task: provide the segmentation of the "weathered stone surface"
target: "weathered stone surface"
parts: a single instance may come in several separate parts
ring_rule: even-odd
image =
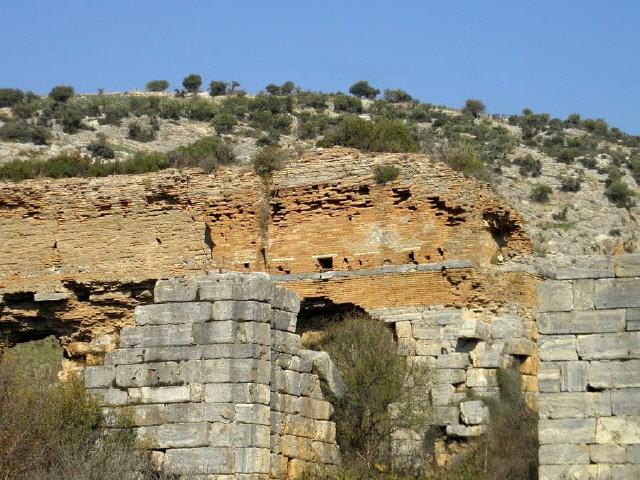
[[[326,352],[307,350],[300,350],[300,357],[305,361],[312,363],[313,367],[312,371],[317,374],[320,379],[325,383],[329,391],[332,396],[339,399],[343,397],[346,392],[346,385],[338,369]]]
[[[436,364],[436,369],[459,369],[464,368],[468,365],[469,361],[469,355],[465,353],[453,353],[449,354],[440,355],[437,359]]]
[[[88,388],[108,388],[113,385],[115,378],[115,368],[112,366],[94,366],[92,367],[87,367],[84,374],[85,380],[85,386]]]
[[[455,406],[435,406],[429,413],[429,424],[436,425],[443,425],[458,424],[460,415],[459,407]]]
[[[396,335],[399,338],[413,338],[412,331],[412,327],[410,321],[401,321],[395,323]]]
[[[614,276],[614,266],[613,257],[597,256],[585,256],[583,257],[574,257],[571,265],[557,267],[555,278],[559,280],[567,279],[596,278],[608,278]]]
[[[291,332],[295,332],[296,328],[297,320],[297,314],[295,313],[279,310],[271,310],[271,324],[273,328],[280,330]]]
[[[626,313],[624,309],[618,309],[614,310],[586,311],[543,313],[538,315],[537,320],[539,331],[543,334],[580,334],[597,333],[620,332],[624,331],[625,325],[625,317]]]
[[[625,447],[615,444],[595,444],[589,446],[590,459],[592,463],[600,463],[604,464],[611,463],[623,463],[627,460]]]
[[[207,474],[211,473],[215,474],[232,472],[235,464],[234,448],[223,448],[203,447],[201,448],[192,448],[170,449],[166,451],[164,463],[164,467],[167,473],[194,474]]]
[[[205,401],[213,403],[230,403],[234,402],[243,403],[250,403],[269,404],[271,396],[269,386],[251,383],[247,384],[223,383],[217,383],[215,384],[209,384],[205,385]]]
[[[585,445],[567,444],[555,444],[551,445],[541,445],[539,449],[539,461],[541,465],[572,465],[590,464],[590,452],[589,447]]]
[[[95,389],[87,389],[88,393],[95,399],[98,405],[103,406],[116,406],[125,405],[128,403],[129,399],[127,391],[111,388],[99,388]]]
[[[466,370],[462,369],[438,369],[433,372],[434,378],[434,384],[451,384],[455,385],[463,383],[466,381]]]
[[[491,324],[491,337],[497,339],[506,339],[523,336],[525,334],[521,317],[514,315],[506,315],[496,318]]]
[[[563,336],[542,336],[539,341],[539,354],[542,361],[567,361],[578,360],[577,347],[575,336],[567,335]]]
[[[486,425],[472,425],[474,426],[460,425],[446,425],[446,432],[448,436],[465,438],[472,437],[476,437],[482,435],[486,430]]]
[[[611,390],[611,400],[613,415],[620,416],[640,416],[640,388],[625,388],[627,389]]]
[[[205,302],[189,302],[187,303],[171,303],[144,305],[136,307],[134,313],[134,318],[137,325],[154,325],[165,324],[188,323],[196,323],[205,322],[211,319],[211,314],[212,308],[211,303]]]
[[[209,423],[185,423],[183,424],[175,423],[170,424],[136,428],[138,439],[153,448],[178,448],[208,446],[209,442]]]
[[[120,337],[120,347],[142,347],[180,345],[189,345],[193,343],[192,328],[192,324],[179,324],[175,325],[163,325],[126,327],[121,330]]]
[[[610,392],[607,391],[603,392],[547,393],[541,393],[538,397],[539,418],[550,419],[575,418],[585,418],[605,416],[611,416],[611,399]]]
[[[270,452],[269,449],[253,448],[241,448],[235,450],[235,464],[237,472],[246,474],[249,473],[269,473]]]
[[[591,361],[587,367],[587,375],[588,383],[591,387],[599,389],[610,388],[627,388],[640,387],[640,360],[631,360],[627,361]]]
[[[608,444],[614,443],[625,444],[640,444],[640,416],[626,416],[624,417],[605,417],[597,419],[595,442],[591,443]]]
[[[590,360],[619,359],[636,358],[640,356],[640,332],[627,332],[623,333],[617,333],[586,335],[578,335],[577,342],[578,353],[581,359]]]
[[[280,286],[274,286],[272,294],[271,304],[273,308],[296,314],[300,311],[300,298],[296,293]]]
[[[504,344],[499,341],[494,343],[479,342],[477,346],[470,353],[471,359],[471,363],[474,367],[481,368],[496,368],[500,367],[503,349],[504,349]]]
[[[463,319],[458,329],[458,337],[460,338],[477,339],[484,340],[489,338],[491,330],[488,324],[481,320],[473,318]]]
[[[573,294],[573,308],[578,311],[585,310],[589,310],[594,308],[594,300],[595,281],[591,279],[584,280],[572,280]]]
[[[34,302],[57,302],[64,301],[70,298],[70,294],[67,292],[38,292],[34,294]]]
[[[616,258],[615,263],[615,275],[618,277],[640,277],[640,254],[627,254]]]
[[[539,441],[541,445],[548,444],[572,444],[595,443],[596,437],[596,418],[580,418],[578,419],[540,420],[538,424]]]
[[[586,374],[587,366],[587,362],[577,361],[572,362],[562,362],[560,366],[561,372],[561,377],[560,390],[564,392],[581,392],[586,391],[587,383],[587,378]]]
[[[454,395],[455,389],[452,384],[439,384],[433,386],[431,390],[431,396],[433,405],[444,406],[450,404]]]
[[[595,290],[595,297],[594,304],[597,309],[617,308],[640,307],[640,295],[637,294],[640,290],[640,278],[619,278],[617,279],[604,279],[596,281]]]
[[[213,301],[224,300],[251,300],[261,302],[265,302],[270,300],[274,294],[273,289],[273,285],[269,280],[269,275],[261,273],[244,274],[232,273],[227,273],[208,276],[198,282],[198,298],[201,300]]]
[[[171,423],[195,423],[199,422],[222,423],[230,423],[233,419],[235,414],[234,405],[231,403],[178,403],[176,404],[170,404],[165,407],[167,421]],[[245,399],[240,398],[241,401]]]
[[[185,385],[181,386],[151,387],[128,388],[129,400],[144,404],[155,403],[174,403],[187,402],[191,400],[191,390],[189,386]]]
[[[478,425],[488,423],[489,419],[489,410],[483,401],[478,400],[474,401],[466,401],[460,403],[461,420],[467,425]]]
[[[415,354],[421,356],[432,356],[436,357],[442,353],[442,342],[436,341],[419,340],[415,342]]]
[[[116,372],[115,379],[117,387],[136,387],[155,386],[180,385],[184,383],[186,378],[179,364],[175,362],[163,362],[161,363],[151,363],[132,365],[120,365],[116,367]]]
[[[604,467],[599,465],[541,465],[539,469],[539,480],[562,480],[566,479],[575,480],[597,480],[607,478],[601,475],[606,471],[608,474],[608,466]]]
[[[626,309],[626,313],[627,331],[640,331],[640,308],[631,308]]]
[[[538,312],[547,312],[570,311],[573,307],[573,291],[571,283],[562,281],[555,281],[550,280],[539,283],[538,287],[538,301],[537,308]]]
[[[524,338],[515,338],[507,341],[504,348],[504,353],[509,355],[522,356],[528,356],[526,357],[534,356],[537,350],[535,343],[528,339]]]
[[[468,387],[498,387],[497,374],[497,370],[493,369],[487,369],[471,368],[467,370],[467,379],[466,383]]]
[[[220,300],[213,303],[212,314],[212,319],[217,321],[224,320],[247,321],[265,322],[271,320],[271,306],[266,303],[251,301]]]
[[[172,279],[160,280],[157,281],[154,289],[154,298],[156,303],[171,302],[191,302],[196,299],[197,283],[191,279],[180,279],[170,278]]]
[[[538,375],[538,381],[540,392],[559,392],[561,389],[561,381],[562,379],[560,362],[544,362],[541,363]]]

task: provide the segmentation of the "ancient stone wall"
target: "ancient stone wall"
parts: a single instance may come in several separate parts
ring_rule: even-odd
[[[539,331],[539,402],[540,479],[603,479],[630,480],[640,478],[640,254],[617,257],[584,257],[552,259],[542,266],[542,273],[548,279],[540,284],[536,318]]]
[[[344,389],[340,376],[326,354],[301,350],[299,337],[295,332],[299,300],[295,294],[273,284],[265,274],[217,274],[186,280],[162,280],[155,285],[155,304],[136,307],[134,325],[122,329],[119,347],[106,355],[104,365],[88,367],[85,372],[85,385],[98,398],[114,427],[124,418],[133,425],[138,437],[152,452],[152,459],[165,471],[193,479],[258,479],[294,477],[311,463],[334,465],[339,462],[339,451],[335,439],[335,425],[330,419],[333,409],[320,390],[320,375],[333,394],[339,396]]]

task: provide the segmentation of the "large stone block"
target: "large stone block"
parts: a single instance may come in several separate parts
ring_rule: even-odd
[[[441,384],[435,385],[431,388],[431,397],[433,405],[441,406],[445,406],[452,403],[453,396],[455,392],[455,388],[450,384]]]
[[[268,274],[254,273],[250,274],[228,273],[226,274],[218,274],[205,277],[199,281],[198,292],[198,298],[201,300],[213,301],[224,300],[252,300],[261,302],[265,302],[271,300],[273,293],[273,285],[269,280]]]
[[[271,324],[274,329],[286,331],[291,332],[295,332],[297,323],[297,315],[298,314],[281,310],[271,310]]]
[[[206,384],[204,388],[205,396],[205,402],[212,403],[256,403],[269,405],[271,398],[270,390],[268,385],[264,385],[252,383],[242,383],[238,384],[224,383],[219,383],[215,384]]]
[[[505,315],[495,319],[491,324],[491,337],[497,339],[508,339],[517,337],[526,336],[527,332],[525,330],[522,319],[518,316],[514,315]]]
[[[179,364],[175,362],[163,362],[161,363],[154,363],[130,365],[120,365],[116,367],[116,385],[119,387],[133,387],[179,385],[183,384],[185,380]]]
[[[254,404],[243,404],[237,403],[235,406],[235,415],[234,420],[239,423],[255,424],[260,425],[270,425],[270,409],[268,405]]]
[[[469,358],[469,354],[465,353],[453,353],[449,354],[440,355],[437,359],[436,364],[436,369],[462,369],[467,367],[470,363]]]
[[[613,444],[594,444],[589,447],[590,457],[591,463],[600,463],[604,464],[611,463],[625,463],[627,459],[625,446]]]
[[[434,342],[440,341],[443,339],[442,334],[442,327],[434,325],[412,322],[412,336],[418,340],[426,340]]]
[[[100,388],[96,389],[87,389],[87,391],[94,399],[99,406],[117,406],[126,405],[129,401],[128,392],[125,390],[121,390],[113,388]]]
[[[546,335],[551,334],[581,334],[598,333],[621,332],[625,331],[625,315],[626,313],[624,309],[616,309],[614,310],[584,311],[542,313],[537,316],[537,321],[539,332]]]
[[[171,279],[159,280],[157,281],[154,289],[154,299],[156,303],[173,302],[191,302],[196,300],[197,284],[194,279],[181,279],[169,278]]]
[[[459,421],[460,412],[458,406],[434,406],[429,413],[429,418],[428,423],[431,425],[444,425],[457,424]]]
[[[574,310],[589,310],[594,308],[594,301],[595,281],[591,279],[587,279],[583,280],[572,280],[573,294],[573,306]]]
[[[545,419],[582,418],[606,416],[611,416],[611,401],[610,392],[607,391],[603,392],[547,393],[538,394],[538,407],[539,417]]]
[[[300,299],[296,293],[283,287],[275,285],[273,288],[271,303],[274,309],[282,310],[288,312],[296,314],[300,311]]]
[[[207,383],[240,383],[249,382],[265,384],[269,384],[270,374],[270,362],[262,360],[250,359],[215,359],[190,361],[182,363],[183,369],[183,376],[188,382]]]
[[[461,418],[464,424],[469,425],[479,425],[488,423],[489,419],[489,409],[482,400],[475,400],[473,401],[464,401],[460,403],[460,408]]]
[[[539,469],[539,480],[597,480],[609,478],[604,476],[605,470],[608,475],[609,467],[607,466],[595,465],[541,465]]]
[[[181,448],[205,446],[209,444],[209,423],[185,423],[183,424],[169,424],[136,428],[138,440],[152,448]]]
[[[262,448],[238,448],[235,452],[235,464],[237,472],[243,474],[255,473],[258,474],[268,474],[270,470],[270,450]]]
[[[450,384],[455,385],[463,383],[466,381],[466,370],[462,369],[438,369],[433,372],[434,380],[434,384]]]
[[[571,362],[562,362],[560,366],[561,372],[561,386],[560,390],[564,392],[581,392],[586,391],[587,383],[587,377],[586,373],[587,369],[587,362],[577,361],[573,361]]]
[[[470,352],[471,361],[471,365],[477,368],[499,368],[505,343],[501,341],[494,341],[490,343],[486,342],[479,342],[477,346]]]
[[[118,349],[105,353],[104,365],[110,365],[131,364],[142,363],[144,360],[145,348],[124,348],[122,349]]]
[[[624,444],[640,444],[640,416],[626,416],[622,417],[605,417],[597,419],[595,442],[591,443],[607,444],[611,443]]]
[[[467,438],[472,437],[477,437],[481,435],[486,432],[487,426],[485,425],[474,425],[472,426],[456,424],[454,425],[446,425],[446,434],[451,437]]]
[[[230,423],[233,419],[235,414],[234,405],[231,403],[179,403],[175,404],[169,404],[165,407],[167,423],[195,423],[199,422],[222,423]]]
[[[597,309],[640,307],[640,295],[637,293],[640,292],[640,278],[619,278],[615,279],[605,279],[597,281],[595,287],[595,295],[594,304]]]
[[[208,302],[186,302],[184,303],[169,303],[145,305],[137,306],[134,311],[134,319],[137,325],[155,325],[166,324],[189,323],[198,323],[205,322],[211,319],[212,305]]]
[[[613,257],[599,256],[590,256],[575,257],[571,258],[571,264],[557,266],[556,271],[555,278],[559,280],[568,279],[608,278],[614,276],[614,266]]]
[[[300,355],[303,361],[312,362],[312,372],[317,374],[320,380],[324,381],[331,395],[339,399],[343,397],[346,391],[346,385],[338,369],[330,358],[328,353],[324,352],[308,350],[301,350]]]
[[[277,352],[286,353],[294,355],[298,355],[301,348],[300,338],[297,334],[275,330],[271,330],[271,345],[273,350]]]
[[[552,336],[541,336],[539,340],[539,355],[541,360],[546,361],[567,361],[578,360],[576,340],[575,336],[568,335],[560,336]]]
[[[185,345],[189,345],[193,343],[192,328],[192,324],[169,324],[167,325],[139,326],[127,327],[122,328],[120,335],[120,347],[126,347],[176,346]]]
[[[538,383],[540,392],[559,392],[561,389],[561,383],[562,379],[560,362],[544,362],[540,364],[538,376]]]
[[[411,322],[409,321],[401,321],[395,323],[396,335],[399,338],[413,338]]]
[[[108,366],[90,366],[85,369],[84,374],[85,388],[109,388],[114,384],[115,376],[115,367],[106,365]]]
[[[333,412],[333,406],[327,401],[301,397],[299,400],[300,413],[306,417],[319,420],[329,420]]]
[[[540,445],[538,455],[540,465],[573,465],[590,464],[590,451],[588,445],[564,444],[553,444],[551,445]]]
[[[485,340],[489,338],[491,330],[489,325],[485,322],[481,320],[473,318],[467,318],[462,320],[462,321],[458,327],[457,335],[459,338],[463,338]]]
[[[156,403],[174,403],[187,402],[191,401],[191,388],[187,385],[181,385],[183,386],[150,387],[143,387],[129,388],[128,391],[130,403],[141,403],[145,404]]]
[[[199,345],[191,345],[187,346],[162,346],[133,349],[131,350],[142,351],[143,362],[162,362],[179,361],[200,359],[203,355],[203,348]],[[142,363],[140,362],[121,362],[124,363]]]
[[[627,361],[594,361],[589,363],[587,367],[587,375],[588,385],[596,389],[615,388],[629,388],[640,387],[640,360],[629,360]]]
[[[497,370],[493,369],[487,369],[471,368],[467,370],[467,379],[466,383],[468,387],[498,387]]]
[[[596,437],[596,418],[579,418],[575,419],[539,420],[538,427],[539,441],[541,445],[550,444],[580,444],[595,443]]]
[[[212,312],[212,320],[229,320],[246,321],[267,322],[271,322],[271,307],[269,304],[255,301],[243,301],[221,300],[213,303]]]
[[[640,354],[640,332],[625,332],[623,333],[595,334],[591,335],[581,335],[577,337],[577,345],[578,353],[581,359],[588,360],[620,359],[637,358]]]
[[[507,340],[504,349],[504,353],[509,355],[520,356],[525,356],[527,357],[534,356],[537,350],[536,346],[534,342],[528,339],[524,338],[515,338]]]
[[[626,313],[627,331],[640,331],[640,308],[626,308]]]
[[[611,393],[611,400],[613,415],[618,416],[640,416],[640,388],[624,388],[626,389],[612,390]]]
[[[615,273],[617,277],[640,277],[640,254],[628,254],[617,257],[615,261]]]
[[[550,280],[539,283],[538,287],[538,297],[537,312],[547,312],[570,311],[573,307],[573,289],[571,283],[567,281],[557,281]]]
[[[201,447],[203,448],[192,448],[170,449],[166,451],[164,463],[164,468],[167,473],[183,474],[230,474],[234,473],[235,461],[235,449],[227,448]]]

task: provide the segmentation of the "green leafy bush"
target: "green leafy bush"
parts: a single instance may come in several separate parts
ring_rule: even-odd
[[[211,121],[215,117],[220,108],[209,100],[197,98],[192,98],[188,103],[186,107],[186,114],[189,119],[199,121]]]
[[[159,130],[159,126],[157,122],[152,119],[148,122],[144,122],[140,120],[135,120],[129,123],[128,128],[128,137],[133,140],[140,142],[149,142],[155,139],[157,135],[157,131]]]
[[[547,185],[542,183],[538,183],[531,188],[530,198],[534,201],[538,203],[545,203],[549,200],[549,196],[552,192],[552,188]]]
[[[483,180],[488,180],[488,173],[485,164],[479,156],[471,143],[462,143],[458,145],[444,150],[444,160],[447,165],[453,169]]]
[[[475,118],[478,118],[485,113],[486,109],[485,104],[481,100],[475,99],[467,99],[463,108],[462,109],[463,113],[468,114]]]
[[[399,120],[382,120],[373,122],[352,116],[348,116],[342,119],[339,124],[327,132],[323,139],[318,142],[318,146],[332,146],[337,145],[355,148],[365,151],[388,152],[413,152],[418,150],[418,146],[409,127]]]
[[[253,112],[269,112],[273,115],[292,112],[293,108],[293,99],[289,97],[281,97],[261,94],[256,96],[253,100],[248,103],[248,109]]]
[[[405,91],[401,89],[385,89],[383,97],[385,101],[392,103],[410,102],[413,101],[412,96]]]
[[[270,145],[264,147],[255,154],[252,159],[252,162],[254,170],[259,176],[269,176],[275,171],[283,168],[287,158],[286,153],[280,148],[274,145]]]
[[[12,107],[24,99],[24,93],[21,89],[5,88],[0,88],[0,108],[5,107]]]
[[[303,112],[297,115],[298,121],[298,127],[297,134],[299,139],[312,139],[325,134],[331,126],[335,125],[336,120],[324,114],[315,114],[307,112]]]
[[[271,95],[281,96],[285,96],[293,94],[297,88],[293,82],[288,81],[281,85],[270,84],[265,87],[266,92]]]
[[[379,164],[374,167],[374,179],[377,184],[385,184],[397,178],[400,172],[400,170],[397,166],[389,164]]]
[[[349,88],[349,93],[355,96],[362,98],[372,99],[376,97],[380,92],[379,90],[371,86],[368,81],[364,80],[360,80],[353,84]]]
[[[519,173],[525,177],[529,176],[536,177],[540,176],[542,167],[541,160],[533,158],[530,154],[523,157],[519,157],[514,160],[515,164],[519,165]]]
[[[14,119],[6,122],[0,128],[0,139],[6,141],[26,143],[32,143],[38,145],[46,145],[51,136],[51,133],[49,129],[45,127],[31,124],[25,120],[19,119]]]
[[[199,89],[202,84],[202,79],[200,75],[196,74],[189,74],[182,80],[182,84],[186,91],[190,93],[197,93]]]
[[[274,114],[267,110],[260,110],[256,111],[252,111],[249,115],[249,123],[252,128],[259,130],[265,131],[268,133],[273,132],[279,134],[284,134],[288,133],[292,122],[292,117],[289,115],[284,113]]]
[[[216,115],[213,120],[212,124],[215,128],[218,134],[224,133],[228,133],[232,132],[233,128],[238,122],[236,116],[231,113],[227,112],[223,112]]]
[[[566,176],[561,179],[561,191],[568,192],[576,192],[580,190],[582,181],[581,178],[574,176]]]
[[[212,97],[225,95],[227,92],[227,83],[222,81],[214,80],[210,82],[209,87],[209,92]]]
[[[213,171],[220,165],[228,165],[236,162],[236,157],[231,147],[222,139],[216,136],[209,136],[201,139],[187,146],[181,146],[172,151],[167,154],[167,158],[171,167],[175,168],[194,167],[198,167],[207,172]]]
[[[87,149],[95,156],[106,159],[115,159],[115,152],[111,146],[107,142],[106,138],[104,134],[98,134],[95,140],[87,145]]]
[[[605,192],[605,194],[610,201],[620,208],[630,208],[635,205],[633,198],[635,196],[635,192],[630,188],[626,182],[620,178],[614,178],[609,182]]]
[[[327,105],[327,100],[328,96],[324,93],[312,92],[297,92],[295,96],[296,102],[300,107],[305,108],[325,109]]]
[[[72,134],[77,132],[84,128],[83,122],[85,115],[79,104],[67,103],[59,107],[57,117],[59,119],[64,132],[67,133]]]
[[[343,94],[337,94],[333,99],[334,109],[336,112],[351,113],[360,113],[363,111],[362,102],[359,98],[353,97],[348,96]]]
[[[72,86],[59,85],[52,88],[48,95],[50,98],[56,102],[63,103],[69,100],[75,94],[74,89]]]
[[[168,81],[166,80],[152,80],[146,83],[145,89],[150,92],[163,92],[168,89],[170,85]]]

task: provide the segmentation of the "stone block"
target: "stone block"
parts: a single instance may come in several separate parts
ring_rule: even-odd
[[[191,388],[187,385],[181,385],[183,386],[149,387],[143,387],[129,388],[128,391],[130,403],[141,403],[145,404],[156,403],[178,403],[191,401]]]
[[[190,323],[200,323],[205,322],[211,319],[212,305],[207,302],[186,302],[184,303],[169,303],[145,305],[137,306],[134,311],[134,320],[137,325],[154,325],[167,324]]]
[[[114,384],[115,376],[115,367],[106,365],[108,366],[90,366],[85,368],[84,375],[85,388],[109,388]]]
[[[203,348],[198,345],[192,345],[188,346],[165,346],[149,347],[142,349],[131,349],[142,351],[143,359],[144,362],[167,362],[176,361],[193,360],[202,358],[203,354],[202,355]],[[135,364],[141,362],[122,362]]]
[[[614,279],[605,279],[597,281],[595,287],[595,295],[594,304],[597,309],[640,307],[640,295],[637,293],[640,292],[640,278],[618,278]]]
[[[577,344],[578,354],[581,359],[589,360],[620,359],[637,358],[640,354],[640,332],[626,332],[622,333],[617,333],[582,335],[577,336]]]
[[[497,370],[493,369],[487,369],[471,368],[467,370],[467,376],[466,385],[469,387],[498,387],[497,374]]]
[[[187,423],[181,424],[168,424],[136,428],[137,439],[152,448],[176,448],[199,447],[209,445],[209,423]]]
[[[274,285],[272,295],[271,303],[274,309],[282,310],[288,312],[296,314],[300,311],[300,299],[296,293],[281,286]]]
[[[600,474],[604,471],[603,466],[597,465],[541,465],[539,468],[539,480],[597,480],[603,479],[607,478]]]
[[[603,476],[599,478],[605,478],[615,480],[636,480],[640,478],[640,466],[636,465],[609,465],[609,472],[608,476],[603,475]]]
[[[640,331],[640,308],[626,308],[626,313],[627,331]]]
[[[167,422],[172,423],[195,423],[199,422],[222,423],[229,423],[233,420],[235,413],[233,403],[178,403],[166,405],[165,409]]]
[[[313,374],[303,373],[300,377],[300,395],[318,399],[322,399],[322,393],[319,379],[317,375]]]
[[[539,312],[547,312],[570,311],[573,309],[573,289],[571,283],[567,281],[559,281],[547,280],[539,284],[537,292],[538,303],[536,309]]]
[[[431,425],[444,425],[457,424],[459,421],[460,412],[459,411],[459,407],[455,406],[434,406],[429,413],[429,419],[428,423]]]
[[[591,463],[600,463],[604,464],[611,463],[613,464],[618,463],[624,463],[627,461],[626,450],[624,446],[613,444],[595,444],[589,447],[590,457]]]
[[[222,300],[216,301],[212,304],[212,312],[211,319],[218,321],[229,320],[244,321],[271,322],[271,305],[255,301],[242,301]]]
[[[627,361],[594,361],[589,363],[587,367],[587,375],[588,385],[596,389],[615,388],[629,388],[640,387],[640,360],[629,360]]]
[[[191,324],[170,324],[166,325],[138,326],[121,328],[120,336],[120,347],[140,347],[163,346],[172,346],[189,345],[193,343],[192,328]]]
[[[487,427],[486,425],[474,425],[472,426],[456,424],[457,425],[446,425],[446,432],[447,436],[453,437],[466,438],[473,437],[477,437],[481,435],[486,431]]]
[[[469,354],[465,353],[453,353],[449,354],[440,355],[437,359],[436,364],[436,369],[462,369],[467,367],[470,363],[469,358]]]
[[[154,290],[154,299],[156,303],[173,302],[191,302],[196,300],[197,284],[194,279],[181,279],[172,278],[164,280],[157,280]]]
[[[578,360],[576,341],[575,336],[566,335],[564,336],[550,336],[541,336],[539,339],[539,355],[541,360],[546,361],[567,361]]]
[[[166,406],[161,404],[153,404],[149,405],[137,405],[129,407],[125,410],[127,418],[130,420],[133,426],[142,427],[165,424],[167,421]]]
[[[235,468],[235,456],[234,449],[230,448],[200,447],[202,448],[192,448],[170,449],[165,452],[164,468],[167,474],[230,474],[234,473]]]
[[[413,338],[412,330],[411,321],[401,321],[395,323],[396,335],[399,338]]]
[[[591,279],[586,279],[584,280],[576,280],[572,281],[573,293],[573,306],[574,310],[589,310],[594,308],[594,300],[595,281]]]
[[[562,444],[554,444],[552,445],[540,445],[538,455],[540,465],[573,465],[590,464],[590,451],[588,445]]]
[[[452,384],[442,384],[438,385],[434,385],[431,389],[431,397],[433,405],[444,406],[450,404],[452,400],[455,389]]]
[[[235,468],[238,473],[243,474],[248,474],[252,473],[257,474],[268,474],[270,470],[270,450],[267,448],[239,448],[235,450]]]
[[[477,346],[470,352],[471,362],[472,365],[477,368],[499,368],[503,350],[505,344],[501,341],[489,343],[483,342],[479,342]]]
[[[131,364],[142,363],[144,360],[145,348],[124,348],[122,349],[118,349],[105,353],[105,365],[110,365]]]
[[[300,414],[306,417],[321,420],[329,420],[333,412],[333,406],[327,401],[301,397],[299,401]]]
[[[626,389],[612,390],[611,393],[611,402],[613,415],[618,416],[640,416],[640,388],[624,388]]]
[[[578,444],[595,443],[596,435],[596,418],[579,418],[575,419],[539,420],[538,427],[539,441],[541,445],[550,444]]]
[[[398,338],[397,343],[397,351],[398,355],[405,356],[411,356],[416,355],[416,349],[417,341],[412,337],[404,337],[402,338]]]
[[[630,445],[626,446],[626,462],[636,465],[640,465],[640,444],[635,445]]]
[[[186,381],[183,375],[179,364],[175,362],[163,362],[161,363],[153,363],[130,365],[120,365],[116,367],[116,372],[115,379],[117,387],[137,387],[154,386],[181,385]]]
[[[627,254],[616,257],[615,262],[615,275],[618,277],[640,277],[640,254]]]
[[[271,344],[272,350],[282,353],[287,353],[293,355],[298,355],[301,348],[300,338],[297,334],[275,330],[271,330]]]
[[[99,406],[117,406],[126,405],[129,401],[128,395],[127,391],[111,388],[101,388],[99,389],[87,389],[87,391],[95,400]]]
[[[435,384],[451,384],[455,385],[460,384],[466,382],[466,370],[462,369],[438,369],[433,372]]]
[[[183,376],[188,382],[209,383],[238,383],[251,382],[255,383],[268,384],[270,379],[270,362],[265,360],[249,359],[215,359],[190,361],[182,363],[183,369]]]
[[[489,419],[489,409],[482,400],[474,400],[472,401],[464,401],[460,403],[460,410],[462,422],[467,425],[479,425],[488,423]]]
[[[338,369],[330,358],[328,353],[319,351],[305,350],[300,350],[300,357],[305,361],[313,363],[312,372],[317,374],[318,376],[326,385],[330,394],[334,397],[339,399],[343,397],[346,392],[346,385]]]
[[[437,341],[419,340],[415,342],[415,354],[419,356],[437,356],[441,354],[443,346],[441,342]]]
[[[274,329],[286,331],[294,333],[296,329],[297,319],[297,314],[280,310],[271,310],[271,324]]]
[[[576,361],[574,362],[562,362],[560,366],[561,372],[561,391],[566,392],[581,392],[586,391],[587,383],[587,378],[586,374],[587,366],[587,362]]]
[[[507,339],[526,335],[526,334],[522,320],[519,316],[513,315],[505,315],[495,319],[491,324],[491,337],[495,339]]]
[[[193,325],[193,336],[194,342],[200,345],[209,344],[220,344],[233,343],[236,341],[239,324],[237,322],[230,320],[225,321],[218,321],[202,324]]]
[[[426,324],[443,326],[455,324],[459,322],[469,314],[469,311],[458,309],[448,309],[444,310],[432,310],[423,312],[422,316],[423,320]]]
[[[489,339],[491,330],[489,325],[485,322],[481,320],[473,318],[463,319],[458,328],[457,336],[460,338],[476,339],[481,340]]]
[[[640,416],[625,416],[623,417],[605,417],[597,419],[595,442],[590,443],[607,444],[613,443],[622,444],[640,444]]]
[[[436,325],[432,325],[412,322],[412,336],[418,340],[439,341],[443,340],[442,333],[442,327]]]
[[[254,404],[243,404],[237,403],[235,406],[235,413],[234,420],[239,423],[244,423],[262,425],[270,425],[270,409],[268,405]]]
[[[273,286],[267,274],[255,273],[250,274],[230,273],[218,274],[205,277],[198,282],[198,298],[201,300],[211,301],[228,300],[250,300],[262,302],[270,301],[274,293]]]
[[[38,292],[34,294],[34,302],[56,302],[65,301],[70,298],[70,293],[66,292]]]
[[[507,340],[504,349],[504,353],[509,355],[520,356],[524,356],[529,357],[535,355],[537,350],[536,346],[534,342],[526,338],[515,338]]]
[[[625,328],[625,309],[615,309],[613,310],[582,311],[547,313],[542,313],[537,316],[537,321],[539,332],[546,335],[551,334],[583,334],[598,333],[623,332]]]
[[[610,392],[604,391],[605,392],[545,393],[538,394],[538,410],[540,419],[584,418],[606,416],[611,416],[611,403]]]
[[[538,383],[540,392],[559,392],[561,389],[562,374],[561,376],[561,367],[559,362],[544,362],[540,364],[538,376]]]

